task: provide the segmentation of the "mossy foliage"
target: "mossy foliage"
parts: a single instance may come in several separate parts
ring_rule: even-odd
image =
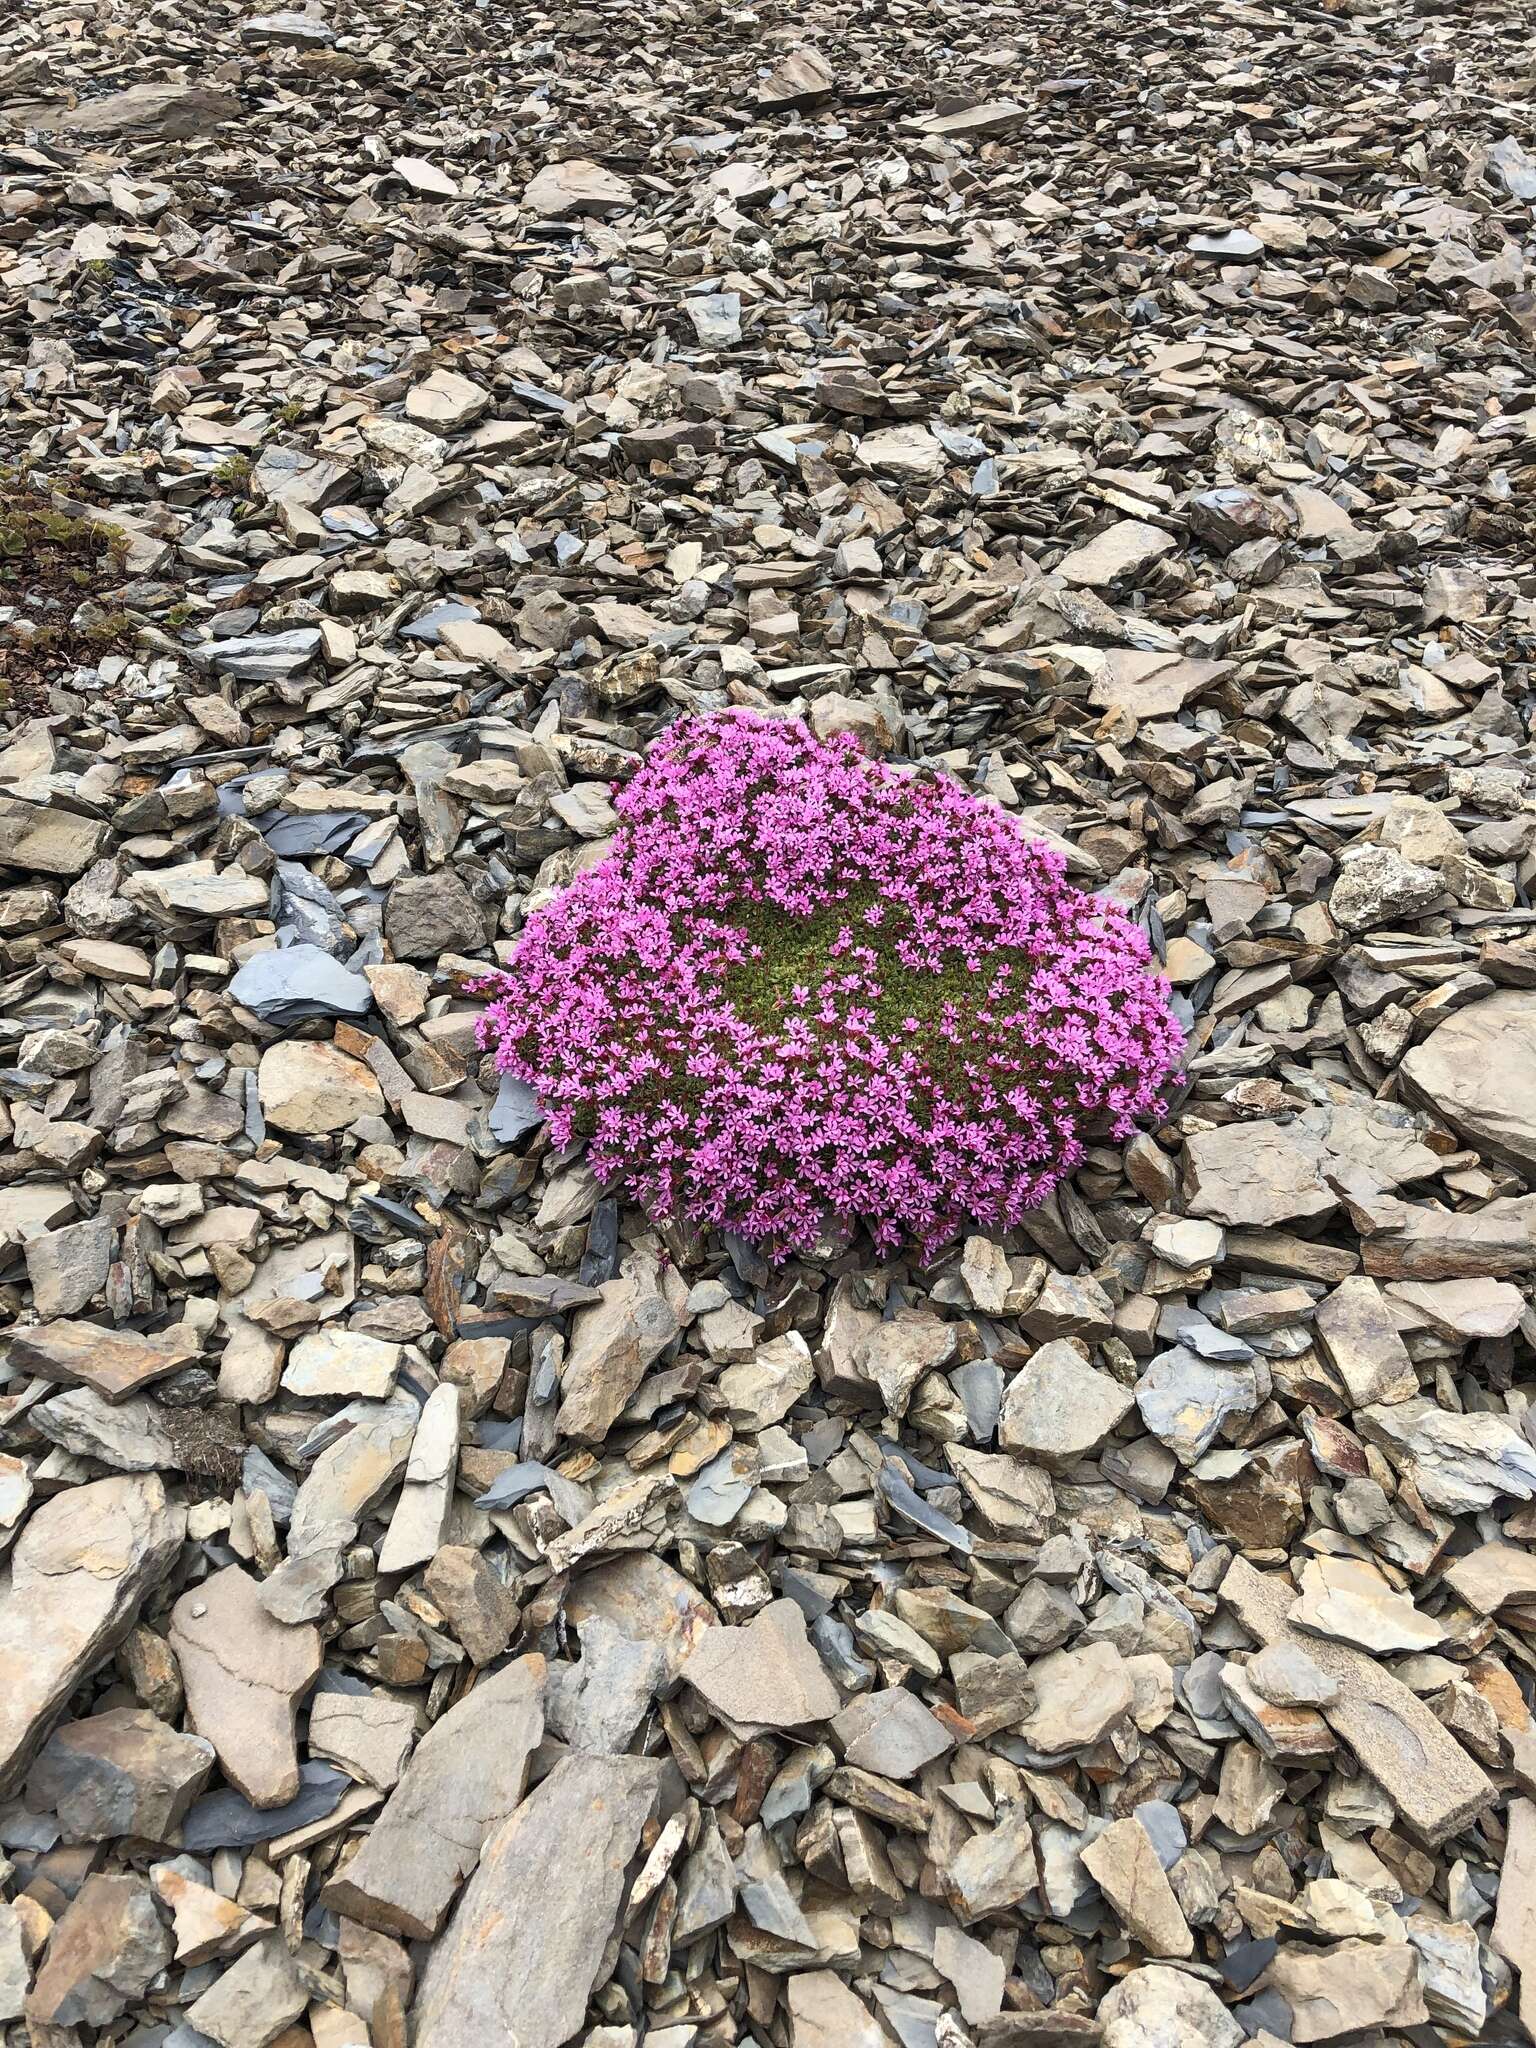
[[[825,988],[850,942],[877,954],[873,1023],[880,1038],[916,1052],[930,1070],[946,1071],[953,1062],[957,1026],[960,1034],[992,995],[1007,956],[996,950],[974,970],[956,956],[939,972],[910,967],[897,951],[907,920],[900,906],[886,905],[876,925],[868,919],[879,898],[866,889],[804,917],[792,917],[765,902],[738,906],[733,921],[754,947],[752,957],[733,966],[725,977],[725,992],[740,1016],[767,1035],[778,1035],[789,1016],[815,1017],[822,1007]],[[1022,956],[1013,964],[1016,973],[1027,978],[1029,963]]]
[[[0,703],[12,706],[79,666],[97,662],[105,652],[130,652],[136,636],[136,621],[121,606],[105,602],[122,582],[126,544],[120,531],[105,521],[58,510],[46,494],[15,473],[0,471],[0,606],[15,608],[17,615],[0,633]]]

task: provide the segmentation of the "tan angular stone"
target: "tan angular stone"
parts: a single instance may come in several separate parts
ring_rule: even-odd
[[[1320,1139],[1297,1126],[1272,1121],[1240,1122],[1189,1135],[1185,1145],[1186,1176],[1190,1192],[1190,1213],[1231,1227],[1260,1228],[1326,1216],[1337,1206],[1337,1199],[1323,1180],[1324,1151]]]
[[[1399,1071],[1409,1098],[1428,1107],[1484,1152],[1527,1169],[1536,1168],[1536,991],[1505,988],[1450,1015],[1404,1057]]]
[[[1082,1860],[1128,1934],[1151,1955],[1180,1958],[1193,1953],[1194,1939],[1148,1833],[1139,1820],[1129,1817],[1116,1821],[1082,1851]]]
[[[1278,1991],[1293,2010],[1291,2039],[1298,2044],[1332,2040],[1374,2027],[1401,2028],[1427,2023],[1428,2015],[1421,1989],[1420,1958],[1409,1943],[1347,1939],[1323,1949],[1284,1946],[1268,1968],[1262,1982]]]
[[[520,1617],[515,1597],[482,1554],[469,1546],[446,1545],[438,1549],[423,1575],[424,1591],[443,1615],[452,1633],[477,1667],[487,1664],[505,1651]]]
[[[320,1896],[331,1909],[376,1930],[410,1939],[433,1940],[486,1839],[517,1807],[527,1784],[530,1759],[544,1732],[543,1694],[547,1668],[543,1657],[530,1654],[485,1677],[423,1736],[400,1780],[356,1855],[333,1875]]]
[[[281,1934],[265,1935],[238,1957],[186,2011],[187,2024],[216,2043],[218,2048],[267,2048],[304,2010],[310,1997]]]
[[[854,1356],[854,1368],[878,1390],[888,1415],[903,1417],[917,1384],[927,1373],[943,1366],[955,1352],[955,1327],[933,1314],[905,1311],[884,1322],[859,1344]],[[807,1351],[805,1362],[808,1373],[811,1361]]]
[[[659,1654],[667,1683],[676,1678],[696,1648],[720,1623],[713,1605],[671,1565],[650,1551],[607,1560],[573,1582],[566,1601],[566,1614],[579,1630],[593,1616],[609,1624],[622,1639],[654,1648]]]
[[[290,1626],[277,1621],[259,1602],[257,1582],[238,1566],[230,1566],[186,1592],[172,1609],[170,1638],[185,1684],[188,1717],[195,1730],[213,1743],[226,1776],[254,1806],[269,1808],[286,1804],[300,1789],[294,1722],[298,1705],[318,1674],[323,1660],[319,1630],[307,1625]]]
[[[1398,1592],[1375,1566],[1366,1560],[1343,1557],[1321,1557],[1310,1559],[1302,1570],[1301,1596],[1289,1614],[1290,1626],[1377,1654],[1435,1650],[1445,1638],[1440,1623],[1419,1612],[1409,1594]]]
[[[708,1631],[681,1667],[681,1677],[696,1689],[715,1712],[733,1723],[757,1727],[794,1728],[824,1720],[840,1711],[841,1700],[807,1634],[804,1616],[794,1601],[786,1598],[774,1601],[745,1626]]]
[[[1388,1305],[1374,1279],[1361,1275],[1345,1279],[1317,1305],[1314,1326],[1323,1352],[1343,1380],[1352,1407],[1413,1398],[1419,1391],[1417,1375]]]
[[[602,216],[627,210],[633,204],[633,191],[628,181],[589,159],[576,158],[545,166],[528,184],[523,195],[523,206],[537,218],[558,219],[574,214]]]
[[[98,1873],[88,1876],[55,1925],[42,1966],[24,2007],[34,2041],[45,2028],[106,2027],[140,1996],[170,1960],[171,1943],[158,1918],[148,1884],[138,1876]]]
[[[1529,1798],[1511,1799],[1505,1816],[1506,1842],[1502,1860],[1496,1915],[1490,1939],[1490,1946],[1520,1973],[1519,2014],[1528,2031],[1536,2025],[1536,1804]]]
[[[1135,1402],[1131,1390],[1089,1364],[1071,1342],[1061,1339],[1045,1344],[1017,1371],[1005,1390],[998,1433],[999,1444],[1050,1466],[1068,1465],[1096,1450],[1123,1420]]]
[[[106,826],[73,812],[44,806],[0,794],[0,868],[10,867],[64,877],[81,875],[99,854],[107,835]]]
[[[580,2028],[591,1993],[600,1980],[643,1829],[656,1807],[663,1766],[650,1758],[568,1755],[484,1844],[477,1869],[426,1968],[414,2016],[413,2048],[464,2048],[471,2042],[505,2041],[514,2026],[518,2048],[561,2048]]]
[[[627,1258],[619,1277],[602,1285],[602,1303],[578,1310],[572,1319],[569,1348],[561,1381],[562,1402],[555,1421],[561,1434],[587,1444],[601,1442],[656,1359],[679,1333],[678,1317],[660,1287],[656,1262],[636,1251]]]
[[[804,106],[823,98],[832,90],[834,79],[832,67],[818,51],[806,47],[791,52],[778,61],[758,86],[757,97],[759,106],[771,108]]]
[[[355,1693],[339,1691],[316,1691],[310,1704],[307,1734],[308,1753],[338,1764],[359,1782],[389,1792],[399,1780],[417,1739],[417,1708],[407,1699],[380,1692]]]
[[[208,1741],[170,1728],[152,1712],[137,1708],[115,1708],[58,1727],[40,1752],[27,1780],[26,1799],[32,1811],[56,1813],[66,1842],[99,1841],[126,1835],[162,1841],[171,1837],[213,1769],[214,1750]]]
[[[344,1128],[365,1116],[383,1114],[386,1100],[377,1081],[365,1065],[326,1042],[292,1040],[270,1047],[262,1056],[258,1078],[262,1114],[277,1129],[299,1135],[321,1135]]]
[[[130,1330],[113,1330],[88,1322],[62,1320],[18,1331],[11,1341],[9,1364],[63,1386],[87,1386],[112,1401],[121,1401],[153,1382],[183,1368],[197,1356],[197,1340],[187,1332],[174,1330],[149,1337]]]
[[[1017,1905],[1038,1882],[1037,1860],[1028,1816],[1020,1806],[1005,1813],[995,1825],[970,1836],[940,1868],[940,1878],[946,1898],[963,1925],[986,1919]]]
[[[185,1528],[185,1510],[169,1502],[162,1479],[155,1474],[98,1480],[56,1495],[37,1508],[16,1541],[0,1589],[0,1798],[15,1790],[33,1754],[81,1679],[112,1653],[133,1624],[145,1595],[168,1573],[178,1557]]]
[[[272,1929],[273,1923],[189,1876],[173,1862],[152,1865],[149,1876],[156,1896],[172,1915],[176,1962],[189,1967],[218,1958],[232,1958]]]
[[[400,1496],[378,1555],[378,1571],[389,1574],[408,1572],[429,1561],[441,1545],[451,1506],[459,1445],[460,1411],[458,1390],[446,1382],[436,1387],[423,1406],[405,1470]]]
[[[1032,1664],[1030,1674],[1037,1693],[1036,1707],[1017,1729],[1021,1739],[1033,1749],[1055,1753],[1090,1747],[1129,1715],[1134,1699],[1133,1682],[1120,1652],[1110,1643],[1101,1641],[1052,1652]]]
[[[790,1976],[785,1997],[789,2012],[791,2048],[888,2048],[889,2038],[874,2016],[835,1972],[821,1969]]]
[[[1100,2003],[1098,2014],[1104,2048],[1170,2048],[1238,2048],[1245,2038],[1245,2030],[1223,2006],[1214,1990],[1199,1979],[1167,1965],[1150,1965],[1129,1972],[1109,1989]]]
[[[1526,1612],[1536,1605],[1536,1559],[1526,1547],[1510,1543],[1489,1542],[1448,1565],[1443,1576],[1459,1599],[1479,1613],[1492,1616],[1508,1604]]]
[[[1092,588],[1103,588],[1122,578],[1133,577],[1178,545],[1173,536],[1162,529],[1140,521],[1127,519],[1115,522],[1087,542],[1069,552],[1058,566],[1058,574],[1070,585]]]

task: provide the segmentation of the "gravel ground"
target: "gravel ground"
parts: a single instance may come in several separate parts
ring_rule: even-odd
[[[0,24],[0,2030],[6,2048],[1020,2048],[1529,2041],[1536,1984],[1536,1011],[1532,336],[1530,20],[1500,5],[715,6],[501,13],[452,0],[279,14],[87,2],[12,10]],[[612,788],[679,714],[770,709],[961,779],[1141,921],[1178,996],[1189,1059],[1162,1126],[1089,1161],[1014,1237],[969,1236],[925,1266],[841,1236],[789,1265],[622,1207],[476,1047],[473,983],[610,836]]]

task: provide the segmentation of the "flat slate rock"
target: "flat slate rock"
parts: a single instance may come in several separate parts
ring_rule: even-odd
[[[804,1615],[793,1600],[783,1599],[771,1603],[746,1626],[707,1632],[683,1664],[679,1674],[726,1720],[750,1726],[793,1728],[825,1719],[839,1710],[838,1694],[808,1637]]]
[[[196,1342],[183,1332],[149,1337],[130,1330],[110,1330],[88,1322],[61,1320],[15,1333],[8,1353],[11,1365],[63,1386],[85,1386],[113,1401],[119,1401],[187,1366],[197,1355]]]
[[[544,1733],[545,1659],[530,1654],[480,1678],[466,1697],[426,1733],[358,1854],[326,1886],[322,1899],[331,1909],[379,1931],[411,1939],[429,1940],[438,1932],[466,1875],[474,1866],[486,1839],[516,1808],[526,1789],[531,1758]]]
[[[159,1476],[107,1478],[60,1493],[37,1508],[16,1540],[0,1595],[0,1795],[16,1790],[33,1755],[78,1684],[110,1654],[135,1623],[142,1601],[170,1572],[180,1556],[186,1510],[170,1501]]]
[[[295,1724],[298,1706],[321,1670],[322,1652],[319,1631],[310,1625],[288,1625],[274,1619],[258,1598],[257,1582],[234,1564],[185,1592],[172,1611],[169,1638],[185,1685],[188,1716],[193,1727],[214,1745],[226,1777],[256,1807],[281,1807],[294,1798],[300,1783]]]
[[[627,1878],[645,1827],[657,1807],[665,1766],[649,1758],[571,1756],[561,1760],[524,1803],[484,1841],[476,1870],[423,1976],[413,2015],[415,2048],[443,2048],[472,2039],[516,2038],[522,2048],[559,2048],[577,2032],[625,1897]]]

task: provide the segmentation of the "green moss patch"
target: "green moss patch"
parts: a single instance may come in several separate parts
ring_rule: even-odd
[[[133,617],[111,599],[123,581],[124,538],[106,521],[59,511],[47,495],[20,477],[0,472],[0,608],[15,608],[16,615],[0,628],[0,702],[16,713],[44,708],[47,686],[110,652],[131,652],[138,631]]]

